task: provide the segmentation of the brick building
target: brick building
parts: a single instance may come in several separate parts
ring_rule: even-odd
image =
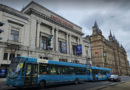
[[[92,54],[93,66],[95,66],[109,68],[112,70],[112,73],[118,73],[120,75],[127,74],[129,70],[129,64],[127,58],[127,54],[125,50],[122,45],[120,47],[120,45],[116,38],[115,39],[115,35],[112,35],[110,30],[109,40],[105,39],[106,38],[102,35],[102,31],[99,28],[95,20],[95,23],[93,27],[91,28],[93,28],[93,32],[91,36],[90,35],[91,45]]]

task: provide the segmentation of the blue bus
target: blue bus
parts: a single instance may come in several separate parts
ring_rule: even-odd
[[[93,81],[104,80],[108,80],[109,76],[110,78],[111,73],[111,69],[99,67],[89,66],[88,64],[87,68],[88,80],[89,81]]]
[[[81,81],[87,81],[87,70],[86,65],[83,65],[71,63],[62,62],[50,60],[41,59],[28,57],[19,56],[12,59],[11,62],[8,73],[7,78],[6,85],[9,86],[17,87],[22,88],[31,87],[35,87],[44,88],[45,86],[52,85],[65,84],[69,83],[73,83],[77,84]]]

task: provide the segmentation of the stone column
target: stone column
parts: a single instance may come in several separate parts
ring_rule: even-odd
[[[8,53],[8,57],[7,59],[9,62],[10,53]]]
[[[57,27],[56,30],[56,42],[55,43],[56,51],[58,51],[58,45],[59,47],[58,42],[58,33],[59,29]]]
[[[68,33],[66,33],[66,38],[67,50],[67,55],[69,52],[68,41]]]
[[[39,47],[39,39],[40,27],[41,22],[38,21],[37,24],[37,47]]]
[[[70,55],[71,53],[72,48],[71,45],[71,34],[69,34],[69,43]]]
[[[77,39],[78,44],[79,46],[79,36]]]
[[[17,54],[15,54],[15,57],[17,57]]]
[[[54,27],[52,27],[52,32],[53,38],[54,40]],[[54,46],[55,48],[54,42],[53,40],[53,47],[52,51],[54,51]]]
[[[40,34],[39,44],[40,49],[41,48],[42,36]]]

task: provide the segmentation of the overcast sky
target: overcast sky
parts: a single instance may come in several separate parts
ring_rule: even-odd
[[[98,25],[106,39],[108,39],[108,37],[110,33],[110,28],[113,36],[113,32],[120,45],[122,44],[125,49],[127,53],[128,60],[130,61],[130,22],[130,0],[63,0],[33,0],[34,1],[39,4],[54,12],[72,22],[82,27],[82,32],[86,34],[84,36],[93,34],[92,33],[92,28],[94,25],[95,20],[96,20]],[[32,1],[32,0],[4,0],[0,0],[0,4],[1,3],[8,6],[20,11],[21,11],[22,8]]]

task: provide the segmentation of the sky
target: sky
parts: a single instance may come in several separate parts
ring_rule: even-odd
[[[34,1],[39,4],[43,6],[61,16],[72,22],[77,25],[81,27],[82,27],[82,31],[85,35],[84,36],[88,35],[92,35],[92,28],[96,19],[98,26],[101,30],[103,35],[107,40],[111,29],[112,35],[114,34],[120,45],[122,44],[122,45],[125,49],[127,53],[127,57],[130,63],[130,60],[130,21],[130,0],[0,0],[0,3],[6,5],[15,9],[19,11],[21,11],[23,7],[24,7],[32,1]]]

